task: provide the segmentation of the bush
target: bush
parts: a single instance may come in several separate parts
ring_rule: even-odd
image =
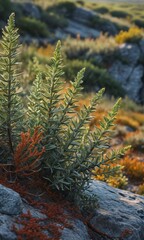
[[[79,70],[83,67],[87,68],[86,69],[85,75],[83,79],[83,85],[85,86],[85,90],[92,90],[92,91],[97,88],[100,88],[105,87],[106,89],[106,93],[112,95],[116,97],[125,95],[124,94],[124,92],[122,88],[119,83],[118,83],[107,73],[106,69],[100,68],[90,63],[91,62],[76,60],[75,60],[68,62],[65,68],[65,78],[69,80],[74,79],[74,77]]]
[[[95,11],[101,14],[105,14],[109,12],[109,9],[106,7],[98,7],[94,9]]]
[[[48,26],[48,27],[53,29],[58,27],[63,28],[67,26],[68,24],[67,19],[64,17],[59,15],[54,12],[43,12],[41,20],[47,24]]]
[[[8,17],[12,9],[12,4],[10,0],[0,0],[0,16],[1,20],[6,20]]]
[[[114,10],[109,13],[114,17],[121,18],[126,18],[132,16],[128,13],[123,11],[118,10]]]
[[[73,14],[76,8],[76,7],[75,3],[71,2],[64,1],[66,2],[61,2],[56,4],[51,7],[49,7],[47,8],[47,12],[56,12],[54,13],[62,15],[66,17],[71,17]]]
[[[131,28],[127,31],[121,31],[115,38],[116,42],[120,44],[127,42],[129,43],[133,43],[137,42],[144,37],[144,33],[142,29],[140,29],[137,27],[133,27]]]
[[[26,32],[30,34],[32,36],[48,37],[49,34],[48,31],[47,25],[39,20],[33,18],[27,17],[24,17],[20,18],[17,24],[18,24],[18,26],[22,32]]]
[[[108,164],[117,160],[125,153],[125,149],[108,151],[110,145],[109,140],[111,137],[110,129],[115,119],[119,106],[119,101],[115,104],[113,108],[101,122],[99,127],[91,132],[88,126],[88,124],[91,119],[91,113],[95,111],[96,106],[101,98],[104,91],[104,88],[94,95],[89,106],[84,106],[79,113],[75,110],[80,92],[82,89],[81,85],[84,73],[84,69],[79,72],[75,80],[63,95],[61,93],[65,83],[62,79],[63,74],[60,43],[58,43],[53,57],[45,72],[40,71],[37,75],[30,93],[28,106],[24,114],[19,95],[19,83],[16,68],[18,64],[17,56],[18,42],[18,35],[14,25],[14,15],[12,14],[9,19],[7,28],[3,32],[3,38],[2,43],[3,51],[1,59],[0,86],[1,93],[0,98],[0,133],[1,147],[3,150],[3,154],[10,154],[5,158],[5,163],[0,166],[7,171],[10,167],[10,175],[14,173],[21,177],[21,174],[25,176],[34,174],[37,170],[41,171],[39,175],[47,180],[52,187],[72,196],[83,198],[83,191],[87,188],[92,176],[92,169],[96,167],[98,168],[102,165]],[[19,133],[23,130],[25,132]]]
[[[140,28],[144,28],[144,20],[136,19],[135,18],[132,22],[138,27]]]

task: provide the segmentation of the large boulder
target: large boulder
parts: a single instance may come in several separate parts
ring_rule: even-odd
[[[144,197],[123,190],[115,189],[109,186],[105,183],[98,181],[93,181],[90,186],[91,193],[96,195],[98,200],[99,207],[93,211],[93,216],[90,221],[89,225],[93,230],[96,234],[95,236],[98,234],[102,236],[102,239],[112,239],[135,240],[144,240]],[[95,240],[99,239],[95,237],[95,238]]]

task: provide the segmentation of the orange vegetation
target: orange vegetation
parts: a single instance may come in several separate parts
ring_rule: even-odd
[[[124,165],[124,171],[129,178],[133,180],[136,180],[143,181],[144,177],[144,162],[140,161],[135,155],[134,159],[132,156],[125,156],[120,162],[123,167]]]
[[[38,127],[36,128],[35,128],[34,132],[31,137],[30,129],[26,133],[22,132],[21,135],[21,140],[17,147],[16,148],[14,155],[14,159],[15,173],[22,175],[30,175],[39,170],[40,162],[40,160],[45,150],[45,149],[43,146],[41,150],[38,149],[38,143],[39,145],[42,139],[42,132],[41,132],[39,127]]]

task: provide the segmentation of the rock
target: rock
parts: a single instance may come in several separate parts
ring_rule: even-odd
[[[97,15],[94,11],[80,7],[77,7],[75,11],[73,16],[73,20],[76,20],[74,21],[79,22],[85,24],[86,22],[90,22],[89,21],[92,17]]]
[[[134,66],[138,61],[140,57],[140,50],[137,44],[129,44],[126,43],[122,44],[119,48],[119,57],[128,64],[132,66]]]
[[[142,57],[144,57],[143,54],[144,56],[144,39],[143,39],[139,42],[139,46],[141,51]]]
[[[24,15],[32,17],[38,19],[40,19],[41,16],[39,8],[34,4],[26,2],[27,3],[23,3],[22,6],[22,10]]]
[[[101,239],[112,239],[135,240],[144,240],[144,197],[123,190],[115,189],[109,186],[105,183],[98,181],[93,181],[90,185],[90,189],[91,193],[96,195],[98,200],[99,208],[94,210],[93,213],[94,214],[89,223],[92,229],[101,236],[105,236],[106,237]],[[94,239],[97,240],[97,238]]]
[[[127,82],[127,86],[125,88],[126,91],[128,96],[135,101],[139,103],[140,101],[141,103],[140,93],[141,89],[143,86],[142,78],[144,74],[144,67],[141,65],[136,66],[133,70],[132,73]]]
[[[128,97],[137,102],[141,102],[140,92],[143,86],[143,82],[142,79],[144,74],[144,70],[142,65],[137,65],[136,67],[131,65],[125,64],[124,65],[121,61],[117,60],[112,65],[109,70],[109,73],[113,76],[115,80],[119,81],[121,85],[124,89],[125,90]]]
[[[65,33],[70,35],[74,37],[77,37],[75,36],[80,35],[81,38],[88,38],[93,37],[91,38],[96,38],[100,36],[100,32],[96,30],[83,25],[74,21],[69,20],[68,28],[67,26],[64,30]]]
[[[109,69],[110,70],[108,70],[111,75],[118,81],[119,81],[119,82],[122,86],[124,89],[127,85],[127,81],[131,75],[133,71],[133,67],[126,64],[123,64],[120,60],[116,60]]]
[[[85,225],[84,225],[82,221],[78,220],[74,219],[76,220],[74,220],[71,222],[73,226],[72,229],[65,228],[62,232],[62,234],[60,239],[63,240],[90,240],[90,238]]]
[[[22,211],[22,201],[19,194],[14,191],[11,189],[7,188],[0,184],[0,212],[1,214],[14,215],[20,214]]]
[[[17,238],[15,234],[11,231],[11,229],[14,219],[14,217],[9,216],[0,214],[0,239],[3,240],[16,240]]]

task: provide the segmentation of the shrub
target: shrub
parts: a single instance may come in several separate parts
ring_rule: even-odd
[[[118,83],[110,77],[111,76],[107,73],[106,69],[100,68],[86,61],[74,60],[72,61],[71,61],[66,65],[65,72],[65,77],[70,80],[73,79],[76,73],[77,72],[83,67],[87,68],[86,69],[85,75],[83,79],[83,85],[85,86],[85,90],[94,90],[94,88],[100,88],[105,87],[106,89],[106,93],[107,93],[116,97],[120,96],[124,96],[124,92],[119,83]]]
[[[105,14],[109,12],[109,9],[106,7],[105,7],[101,6],[103,7],[98,7],[94,9],[95,11],[101,14]]]
[[[12,9],[12,4],[10,0],[0,0],[0,16],[2,20],[6,20],[8,17]]]
[[[141,132],[136,132],[134,133],[129,133],[126,138],[124,142],[125,145],[130,144],[133,150],[137,150],[143,152],[144,152],[144,142],[143,133]]]
[[[52,12],[43,12],[41,20],[47,24],[49,28],[53,28],[51,29],[59,27],[62,28],[66,27],[68,24],[67,20],[66,18],[62,16],[57,14],[58,13]]]
[[[133,157],[125,156],[123,160],[122,159],[120,163],[121,163],[123,167],[124,165],[124,171],[130,179],[135,180],[143,181],[144,177],[144,162],[138,160],[138,158]]]
[[[20,28],[22,32],[26,32],[33,36],[49,37],[47,36],[49,35],[48,32],[47,25],[39,20],[33,18],[27,17],[21,17],[23,18],[19,19],[18,23],[18,27]]]
[[[107,182],[110,186],[123,189],[124,188],[125,188],[128,183],[128,180],[125,175],[124,177],[123,170],[123,166],[116,164],[111,164],[108,166],[102,166],[101,168],[97,169],[96,168],[93,172],[94,176],[94,179]],[[107,173],[111,173],[110,175]]]
[[[109,13],[114,17],[121,18],[126,18],[132,16],[128,13],[120,10],[114,10]]]
[[[106,26],[109,21],[110,23],[110,21],[99,16],[94,16],[90,18],[89,21],[88,25],[91,27],[96,28],[100,30],[102,30],[102,28],[105,24]]]
[[[18,36],[17,31],[14,26],[14,14],[9,17],[8,25],[3,33],[2,46],[4,50],[0,63],[1,67],[0,96],[1,100],[0,117],[0,136],[5,143],[8,143],[7,147],[12,156],[11,161],[12,165],[15,157],[19,163],[19,157],[26,163],[28,155],[33,163],[30,164],[30,170],[35,170],[31,167],[36,163],[41,167],[41,176],[45,178],[53,188],[62,191],[66,194],[70,193],[74,196],[83,198],[83,190],[87,188],[92,176],[92,169],[96,167],[99,168],[101,165],[108,164],[117,160],[124,154],[126,149],[106,151],[110,146],[109,140],[111,136],[111,128],[115,119],[119,106],[119,100],[105,118],[100,123],[100,127],[95,129],[91,132],[87,126],[91,118],[91,113],[95,111],[96,106],[101,98],[104,91],[104,88],[94,95],[89,106],[85,106],[78,112],[75,111],[79,95],[82,88],[81,86],[84,73],[84,69],[79,72],[75,80],[67,90],[63,96],[61,92],[65,83],[62,78],[63,75],[60,43],[58,43],[53,57],[45,72],[38,73],[30,94],[28,108],[26,112],[27,117],[25,123],[23,124],[20,117],[22,108],[18,97],[16,75],[15,67],[17,66],[16,53],[18,46]],[[20,133],[22,126],[25,130],[21,136],[21,140],[19,143]],[[25,149],[26,157],[19,151]],[[7,165],[9,162],[9,158],[7,158]],[[39,132],[34,129],[41,129]],[[18,171],[22,170],[21,165]],[[41,130],[43,136],[41,139]],[[43,146],[45,151],[43,154]],[[24,147],[28,146],[27,150]],[[17,150],[17,156],[15,154]],[[30,130],[28,131],[29,126]]]
[[[51,7],[49,7],[47,8],[47,12],[56,12],[54,13],[62,15],[66,17],[71,17],[73,14],[76,8],[76,7],[75,3],[66,1],[62,2],[56,4]]]
[[[132,22],[138,27],[140,28],[144,28],[144,20],[138,19],[134,19]]]
[[[121,31],[115,38],[116,42],[120,44],[127,42],[129,43],[130,41],[130,43],[137,42],[141,39],[143,38],[144,34],[143,30],[142,30],[137,27],[132,27],[127,31]]]

